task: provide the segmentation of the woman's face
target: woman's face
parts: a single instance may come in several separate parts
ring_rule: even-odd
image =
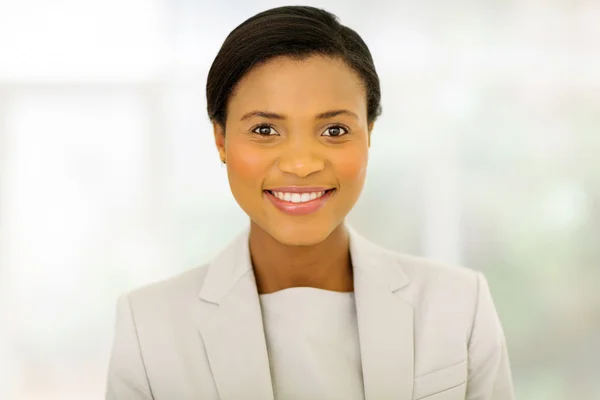
[[[319,56],[313,56],[301,61],[280,57],[252,69],[239,83],[229,101],[225,136],[219,124],[214,124],[216,144],[222,159],[226,159],[227,172],[231,190],[236,200],[255,225],[283,244],[292,245],[309,245],[321,242],[342,222],[356,202],[363,187],[367,167],[370,130],[367,120],[366,90],[359,76],[341,60]]]

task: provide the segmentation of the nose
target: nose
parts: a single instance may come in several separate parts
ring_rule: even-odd
[[[279,169],[283,172],[293,174],[301,178],[305,178],[314,173],[321,171],[325,168],[325,161],[323,156],[319,154],[317,143],[311,143],[311,139],[302,139],[300,140],[294,140],[287,143],[280,156],[278,162]]]

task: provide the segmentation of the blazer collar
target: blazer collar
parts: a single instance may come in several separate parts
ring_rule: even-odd
[[[209,266],[203,283],[199,289],[202,310],[199,314],[198,326],[204,341],[208,357],[220,397],[224,400],[243,398],[273,399],[271,376],[263,325],[261,307],[251,263],[248,240],[249,228],[245,228],[213,261]],[[413,370],[413,308],[399,295],[401,289],[410,283],[394,254],[367,240],[351,228],[347,227],[354,278],[355,295],[365,394],[366,399],[393,398],[412,398]]]
[[[401,267],[396,259],[396,254],[376,244],[365,238],[357,232],[352,227],[346,226],[349,236],[351,258],[354,271],[354,277],[362,278],[366,274],[372,279],[378,282],[384,288],[391,292],[398,290],[409,284],[409,278]]]
[[[215,304],[220,304],[241,279],[246,275],[252,273],[252,267],[249,249],[249,228],[247,227],[231,241],[229,245],[216,256],[207,268],[208,270],[199,292],[199,298],[207,302]]]
[[[235,237],[225,249],[220,252],[210,264],[203,283],[199,291],[199,297],[203,300],[215,304],[219,304],[235,286],[244,275],[252,272],[252,267],[248,244],[249,228],[245,228],[242,232]],[[346,225],[349,238],[351,258],[356,278],[358,268],[360,277],[364,273],[368,274],[370,278],[377,280],[382,286],[392,292],[401,289],[409,283],[409,279],[395,258],[393,253],[370,241],[362,236],[351,227]]]

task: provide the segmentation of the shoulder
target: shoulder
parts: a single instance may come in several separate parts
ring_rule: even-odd
[[[358,267],[367,272],[367,275],[378,276],[380,282],[413,307],[416,323],[420,326],[426,326],[435,332],[441,326],[449,327],[461,335],[470,331],[480,299],[481,290],[488,290],[482,273],[462,266],[397,252],[374,243],[351,230],[351,250],[353,259]]]
[[[452,300],[469,298],[474,301],[478,287],[481,273],[463,266],[446,263],[426,258],[398,252],[382,246],[362,236],[350,228],[350,243],[352,260],[358,268],[380,277],[382,281],[394,291],[398,291],[411,303],[416,303],[430,299],[443,299]]]
[[[474,331],[485,332],[483,341],[493,347],[502,334],[485,276],[480,272],[461,266],[403,254],[396,254],[397,264],[407,276],[408,284],[396,293],[412,305],[414,316],[415,354],[419,357],[415,367],[422,373],[435,370],[439,366],[432,361],[440,358],[428,357],[432,354],[439,355],[448,366],[466,358],[467,347],[472,352],[471,344]]]
[[[480,281],[483,277],[482,273],[472,269],[459,265],[437,261],[421,257],[405,254],[394,253],[395,260],[397,261],[397,265],[406,275],[412,287],[412,291],[423,293],[433,294],[444,297],[449,296],[453,298],[464,296],[473,298],[474,299],[477,293]]]
[[[446,335],[456,335],[457,340],[471,337],[474,329],[487,331],[487,336],[495,341],[501,334],[501,329],[487,280],[482,272],[467,268],[463,266],[440,262],[420,257],[403,254],[395,254],[397,265],[407,277],[409,282],[400,292],[403,298],[407,300],[413,307],[415,314],[416,330],[422,332],[437,332],[442,326]]]
[[[148,313],[155,314],[161,311],[169,312],[191,302],[197,300],[200,288],[208,270],[207,265],[202,265],[166,279],[146,285],[140,287],[126,293],[121,297],[127,297],[133,311],[137,313]]]
[[[446,335],[456,335],[457,339],[469,337],[482,297],[491,301],[486,280],[481,272],[462,266],[382,249],[386,254],[386,269],[393,272],[387,276],[402,275],[402,286],[395,291],[396,294],[413,307],[417,333],[431,334],[435,336],[441,327],[445,327],[444,331]]]
[[[401,270],[406,276],[408,284],[401,291],[403,297],[412,304],[416,312],[424,315],[421,316],[439,316],[445,319],[444,315],[455,317],[455,322],[461,320],[468,325],[474,318],[481,290],[487,290],[487,284],[483,273],[463,266],[450,263],[446,263],[411,255],[394,253],[395,267]]]

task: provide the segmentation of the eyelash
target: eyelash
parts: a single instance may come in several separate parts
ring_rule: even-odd
[[[255,127],[251,130],[251,132],[257,135],[265,137],[274,136],[278,136],[276,135],[266,134],[262,134],[255,131],[262,129],[260,128],[269,128],[275,131],[276,132],[273,126],[268,124],[262,124]],[[331,135],[323,135],[326,137],[338,137],[346,135],[349,133],[349,129],[344,126],[340,125],[333,125],[326,128],[325,132],[333,128],[337,128],[341,129],[346,132],[335,136]]]

